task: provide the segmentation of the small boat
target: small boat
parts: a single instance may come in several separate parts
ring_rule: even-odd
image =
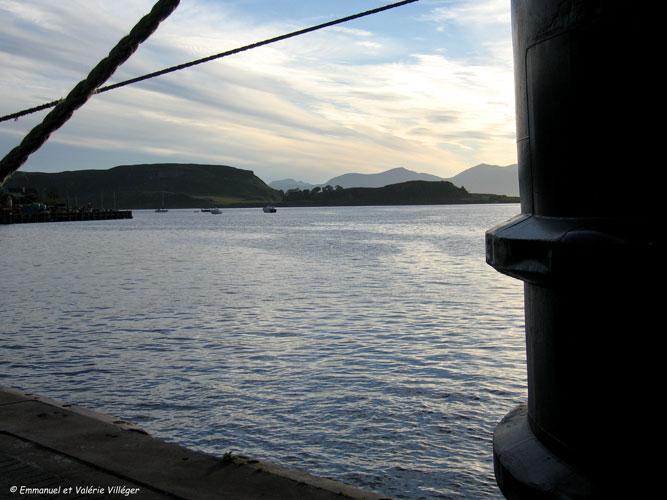
[[[211,215],[212,214],[220,214],[223,212],[218,208],[214,208],[210,210]]]
[[[274,213],[277,211],[275,207],[272,205],[270,204],[264,207],[263,208],[263,212],[266,213]]]
[[[168,209],[164,208],[164,193],[162,193],[162,204],[161,208],[159,208],[155,209],[155,212],[158,213],[164,213],[168,212]]]

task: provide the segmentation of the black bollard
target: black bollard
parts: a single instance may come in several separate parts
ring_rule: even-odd
[[[516,95],[517,143],[522,214],[486,233],[486,261],[499,271],[524,281],[528,401],[508,414],[498,425],[494,434],[494,461],[497,483],[507,499],[651,498],[639,492],[660,491],[648,449],[663,441],[651,415],[660,396],[654,340],[660,328],[657,286],[663,284],[658,256],[662,251],[656,172],[656,129],[649,119],[659,102],[652,69],[660,58],[653,59],[657,46],[648,42],[650,19],[656,15],[647,4],[608,0],[513,0],[512,5]]]

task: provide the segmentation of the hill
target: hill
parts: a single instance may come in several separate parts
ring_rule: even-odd
[[[269,187],[251,171],[220,165],[178,164],[145,164],[120,166],[105,170],[86,170],[55,173],[17,172],[4,184],[7,189],[25,189],[50,204],[55,204],[57,200],[70,206],[84,207],[90,204],[93,208],[152,209],[162,206],[169,208],[206,208],[214,206],[258,206],[268,203],[297,206],[336,205],[380,205],[517,202],[518,199],[492,194],[472,194],[448,181],[414,180],[389,184],[381,187],[356,187],[344,188],[339,185],[289,190],[284,194]],[[411,173],[405,169],[393,169],[384,176],[377,174],[368,177],[375,179],[403,178]]]
[[[284,179],[270,182],[268,185],[272,188],[278,190],[287,191],[291,189],[311,189],[317,186],[316,185],[301,181],[290,178]]]
[[[286,193],[283,201],[283,205],[294,206],[352,206],[375,205],[407,205],[485,203],[518,203],[518,198],[489,194],[472,194],[467,192],[465,188],[460,188],[447,181],[409,181],[376,188],[360,187],[347,188],[327,186],[323,189],[317,187],[312,190],[291,190]]]
[[[518,171],[518,165],[515,164],[503,167],[495,165],[481,164],[468,169],[447,180],[458,186],[464,186],[468,191],[478,193],[487,193],[502,194],[510,196],[519,196]]]
[[[324,186],[329,185],[333,187],[338,185],[344,188],[359,187],[380,187],[410,181],[422,180],[423,181],[440,181],[444,179],[430,174],[419,173],[402,168],[396,168],[375,174],[366,174],[350,173],[335,177],[326,182]]]
[[[139,209],[160,207],[164,198],[164,206],[170,208],[193,208],[229,205],[258,205],[281,200],[280,192],[270,188],[251,171],[220,165],[180,164],[157,164],[125,165],[105,170],[87,170],[46,173],[16,171],[5,184],[6,189],[33,189],[44,198],[65,200],[71,205],[85,206],[91,203],[92,207]]]
[[[426,173],[420,173],[403,168],[396,168],[375,174],[348,173],[333,178],[323,184],[318,185],[322,188],[328,185],[332,187],[340,186],[344,188],[363,187],[370,187],[375,188],[405,182],[419,180],[436,182],[441,181],[448,181],[459,187],[465,187],[467,191],[475,193],[487,193],[511,196],[519,196],[518,179],[518,168],[516,164],[503,167],[495,165],[481,164],[466,170],[451,178],[442,178]],[[291,179],[271,182],[269,186],[275,189],[286,191],[290,189],[313,189],[314,185]]]

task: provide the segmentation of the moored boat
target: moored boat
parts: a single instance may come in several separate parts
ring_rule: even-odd
[[[156,209],[155,210],[156,213],[165,213],[169,210],[164,207],[164,193],[162,193],[162,200],[161,207]]]

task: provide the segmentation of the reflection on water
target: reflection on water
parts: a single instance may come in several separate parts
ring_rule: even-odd
[[[484,231],[518,213],[518,205],[373,207],[282,209],[271,215],[256,209],[230,209],[217,216],[185,210],[160,213],[135,211],[133,220],[0,226],[3,334],[0,340],[0,384],[31,391],[120,416],[145,428],[154,435],[214,454],[244,453],[327,476],[398,498],[502,498],[493,479],[491,440],[493,429],[503,415],[526,398],[522,284],[496,272],[484,262]]]

